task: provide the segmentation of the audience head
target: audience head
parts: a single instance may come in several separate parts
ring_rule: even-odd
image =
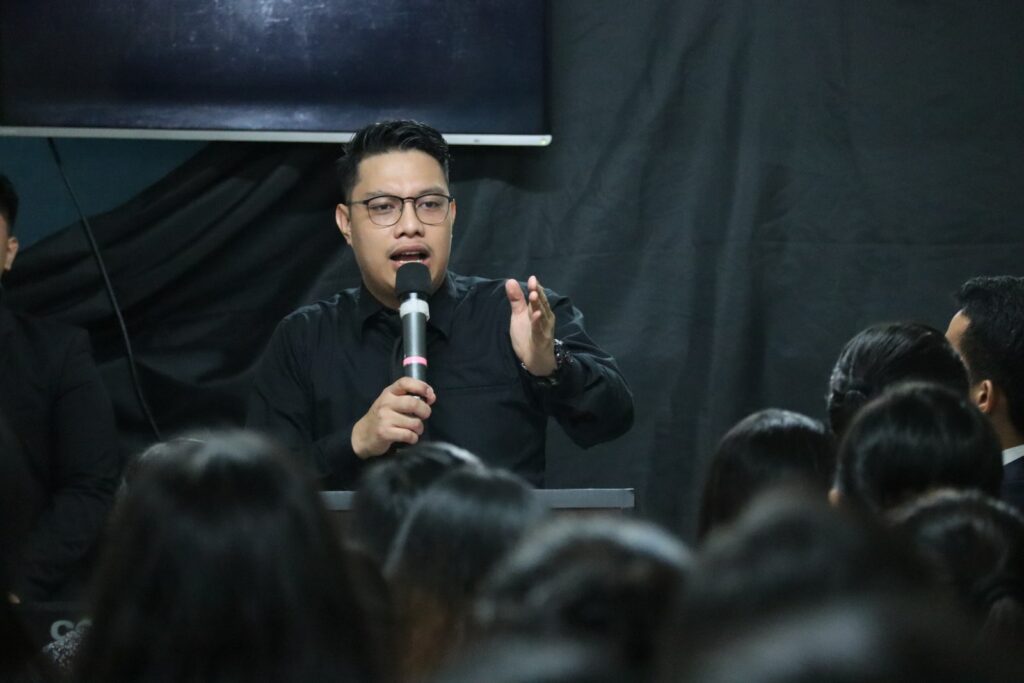
[[[1018,643],[1024,634],[1024,517],[1010,506],[975,491],[940,490],[913,500],[893,510],[887,517],[898,530],[904,533],[936,570],[942,584],[948,587],[983,626],[983,633],[990,637]]]
[[[528,634],[595,642],[606,653],[615,654],[622,664],[631,668],[648,666],[651,655],[651,644],[681,592],[690,557],[686,548],[674,536],[651,524],[622,517],[568,517],[556,518],[528,535],[495,569],[482,588],[474,613],[480,626],[486,631]]]
[[[946,334],[952,344],[963,356],[970,378],[972,399],[993,421],[1004,440],[1004,449],[1024,441],[1024,277],[998,276],[972,278],[962,286],[956,298],[961,309],[952,319]]]
[[[728,431],[720,442],[712,460],[704,488],[698,522],[698,538],[704,538],[712,528],[731,522],[758,493],[773,485],[794,481],[802,482],[826,494],[832,483],[835,466],[834,440],[822,423],[799,413],[776,409],[758,411],[743,419]]]
[[[881,394],[884,389],[897,383],[909,381],[926,381],[942,385],[959,394],[967,395],[968,387],[967,372],[959,356],[940,331],[919,323],[899,322],[872,326],[855,335],[843,348],[831,374],[827,406],[830,425],[835,434],[841,436],[858,410],[871,399]]]
[[[358,131],[346,145],[344,155],[337,160],[336,169],[345,203],[350,200],[352,192],[358,181],[360,162],[369,157],[394,151],[406,151],[417,150],[425,153],[436,160],[442,169],[445,181],[449,182],[449,170],[451,156],[448,145],[441,133],[426,124],[409,120],[393,120],[371,124]]]
[[[201,445],[184,439],[143,468],[120,505],[96,577],[92,608],[94,622],[81,650],[79,678],[85,681],[253,681],[366,680],[372,676],[361,609],[349,584],[338,535],[309,477],[298,469],[286,453],[258,435],[242,432],[205,435]]]
[[[462,468],[446,474],[416,499],[404,520],[390,552],[385,572],[391,584],[404,641],[400,646],[403,673],[414,678],[430,673],[463,639],[469,607],[482,580],[498,561],[522,536],[545,516],[546,508],[529,485],[518,477],[502,470],[482,468]]]
[[[125,466],[118,496],[124,496],[142,471],[161,459],[169,457],[183,457],[182,454],[199,449],[205,442],[201,435],[176,437],[165,441],[154,443],[130,459]]]
[[[388,457],[378,458],[364,472],[353,497],[352,509],[348,522],[348,540],[351,545],[364,552],[382,566],[401,523],[415,499],[433,483],[447,473],[464,466],[480,466],[479,458],[463,449],[443,442],[422,442]]]
[[[446,667],[438,677],[434,679],[434,683],[565,683],[632,683],[638,679],[620,666],[608,653],[593,645],[544,635],[500,634],[475,643]]]
[[[4,175],[0,174],[0,275],[11,268],[18,249],[18,241],[14,234],[14,228],[19,206],[19,197],[10,180]]]
[[[936,488],[978,489],[992,496],[998,496],[1002,479],[1002,458],[997,438],[990,424],[967,397],[940,386],[921,383],[909,383],[893,388],[863,408],[850,426],[839,448],[835,495],[843,501],[876,512],[889,509],[911,498]]]
[[[734,524],[709,536],[688,579],[686,593],[681,612],[683,631],[692,634],[713,623],[727,626],[760,615],[772,615],[834,599],[856,598],[865,595],[907,593],[921,588],[929,577],[915,556],[899,545],[873,520],[846,509],[830,507],[821,495],[794,488],[772,490],[758,497]]]
[[[733,624],[727,630],[717,630],[712,624],[695,638],[676,643],[676,647],[665,648],[666,660],[655,680],[661,683],[788,683],[935,683],[1009,683],[1021,680],[1020,656],[1014,651],[979,651],[969,645],[970,632],[947,607],[915,599],[874,596],[855,600],[832,600],[775,616],[761,616]]]

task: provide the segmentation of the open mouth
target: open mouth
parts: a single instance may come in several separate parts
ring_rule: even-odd
[[[426,259],[428,255],[426,251],[415,249],[403,250],[395,253],[390,256],[391,260],[398,263],[404,263],[422,261]]]

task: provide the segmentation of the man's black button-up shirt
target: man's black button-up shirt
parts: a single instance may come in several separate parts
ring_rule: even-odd
[[[545,290],[556,317],[555,333],[573,357],[556,386],[548,386],[523,370],[512,348],[509,333],[511,310],[502,281],[448,274],[441,287],[431,296],[428,329],[428,382],[438,395],[423,438],[451,442],[480,456],[485,462],[513,470],[538,485],[543,482],[547,416],[554,417],[577,445],[585,447],[617,437],[629,429],[633,419],[632,395],[613,358],[596,346],[584,329],[582,315],[567,298]],[[249,402],[247,426],[268,432],[295,452],[306,453],[328,488],[353,488],[363,462],[351,449],[351,431],[383,390],[400,376],[400,326],[397,312],[383,306],[362,286],[293,312],[279,324],[263,357]]]

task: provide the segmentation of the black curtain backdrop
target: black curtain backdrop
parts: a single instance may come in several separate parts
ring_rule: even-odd
[[[689,537],[707,459],[724,430],[752,410],[775,405],[822,417],[827,374],[840,347],[855,331],[876,320],[917,319],[943,328],[953,311],[951,293],[969,275],[1019,272],[1024,252],[1024,5],[1017,0],[894,1],[700,0],[625,3],[609,0],[556,0],[550,3],[552,147],[540,149],[455,148],[454,189],[459,205],[452,265],[462,273],[523,278],[535,272],[544,284],[569,295],[585,313],[591,334],[617,357],[635,392],[637,419],[632,432],[615,442],[581,452],[553,427],[548,486],[634,486],[644,511]],[[128,320],[146,390],[163,431],[241,422],[251,371],[276,321],[292,309],[359,281],[354,262],[333,224],[333,146],[217,143],[114,212],[94,217],[94,225]],[[128,444],[136,447],[149,437],[130,388],[124,356],[94,264],[77,226],[25,250],[8,283],[16,307],[65,319],[90,329]]]

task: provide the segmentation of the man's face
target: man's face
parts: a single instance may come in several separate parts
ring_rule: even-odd
[[[454,201],[443,223],[433,225],[424,224],[417,218],[412,202],[405,202],[401,216],[395,225],[384,227],[374,224],[370,219],[365,205],[356,203],[379,196],[416,197],[431,193],[448,195],[449,191],[441,165],[429,155],[418,150],[388,152],[365,158],[358,166],[358,176],[351,197],[351,205],[339,204],[336,210],[336,222],[346,241],[352,248],[366,288],[382,303],[396,309],[399,304],[394,292],[397,269],[411,259],[421,261],[429,268],[433,291],[443,282],[449,259],[456,208]]]
[[[947,339],[957,352],[960,353],[966,364],[966,358],[964,358],[961,346],[963,336],[969,326],[970,322],[962,310],[954,315],[949,324],[945,335]]]
[[[6,217],[0,214],[0,277],[5,272],[10,270],[13,264],[18,248],[18,242],[16,237],[10,235],[9,225]]]

